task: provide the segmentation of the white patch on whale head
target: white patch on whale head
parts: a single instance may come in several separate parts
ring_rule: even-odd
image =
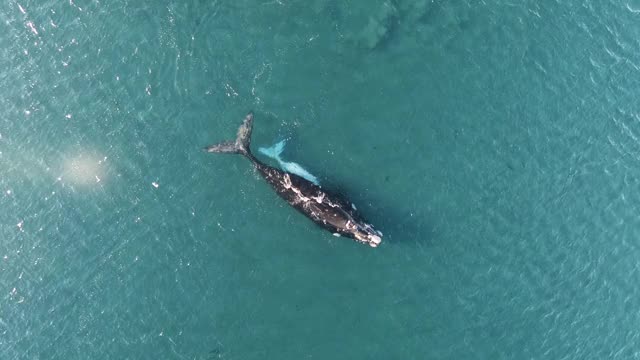
[[[370,235],[368,240],[369,240],[368,244],[372,247],[376,247],[381,243],[381,239],[379,236],[375,235]]]
[[[378,246],[382,242],[381,233],[376,230],[374,230],[372,226],[368,224],[364,224],[364,227],[356,228],[354,233],[354,237],[360,242],[365,243],[374,248]]]

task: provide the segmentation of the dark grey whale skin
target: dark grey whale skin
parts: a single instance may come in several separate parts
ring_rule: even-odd
[[[253,156],[250,150],[250,143],[254,114],[249,112],[238,130],[236,140],[224,142],[205,147],[204,150],[211,153],[221,153],[240,154],[249,159],[260,174],[271,186],[281,198],[321,227],[331,232],[335,235],[348,237],[376,248],[381,242],[382,233],[376,230],[359,215],[355,206],[338,195],[325,191],[319,186],[301,177],[264,164]]]

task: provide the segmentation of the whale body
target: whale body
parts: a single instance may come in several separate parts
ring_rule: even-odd
[[[335,235],[348,237],[375,248],[382,242],[382,233],[374,228],[359,215],[354,205],[340,196],[326,191],[316,184],[299,175],[278,169],[267,165],[255,158],[250,149],[251,135],[254,115],[251,111],[246,116],[243,122],[238,129],[235,141],[228,141],[208,146],[203,149],[210,153],[218,153],[239,154],[249,159],[261,176],[267,181],[280,197],[319,226],[331,232]]]

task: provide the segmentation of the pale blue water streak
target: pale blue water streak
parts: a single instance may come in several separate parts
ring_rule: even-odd
[[[639,357],[639,194],[640,117],[636,91],[640,86],[640,3],[633,1],[466,2],[418,1],[257,1],[136,4],[127,1],[10,2],[0,7],[0,101],[0,359],[160,358],[195,359],[331,358],[336,359],[626,359]],[[247,110],[255,109],[254,149],[284,135],[293,139],[284,156],[303,165],[327,184],[341,188],[385,235],[383,246],[375,250],[323,233],[279,200],[241,157],[208,156],[199,149],[210,143],[231,138]]]

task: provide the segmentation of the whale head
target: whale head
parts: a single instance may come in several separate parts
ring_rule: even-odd
[[[359,241],[367,244],[372,247],[377,247],[381,243],[383,234],[379,231],[374,229],[372,225],[367,223],[362,223],[356,225],[352,230],[352,234],[355,239]]]

